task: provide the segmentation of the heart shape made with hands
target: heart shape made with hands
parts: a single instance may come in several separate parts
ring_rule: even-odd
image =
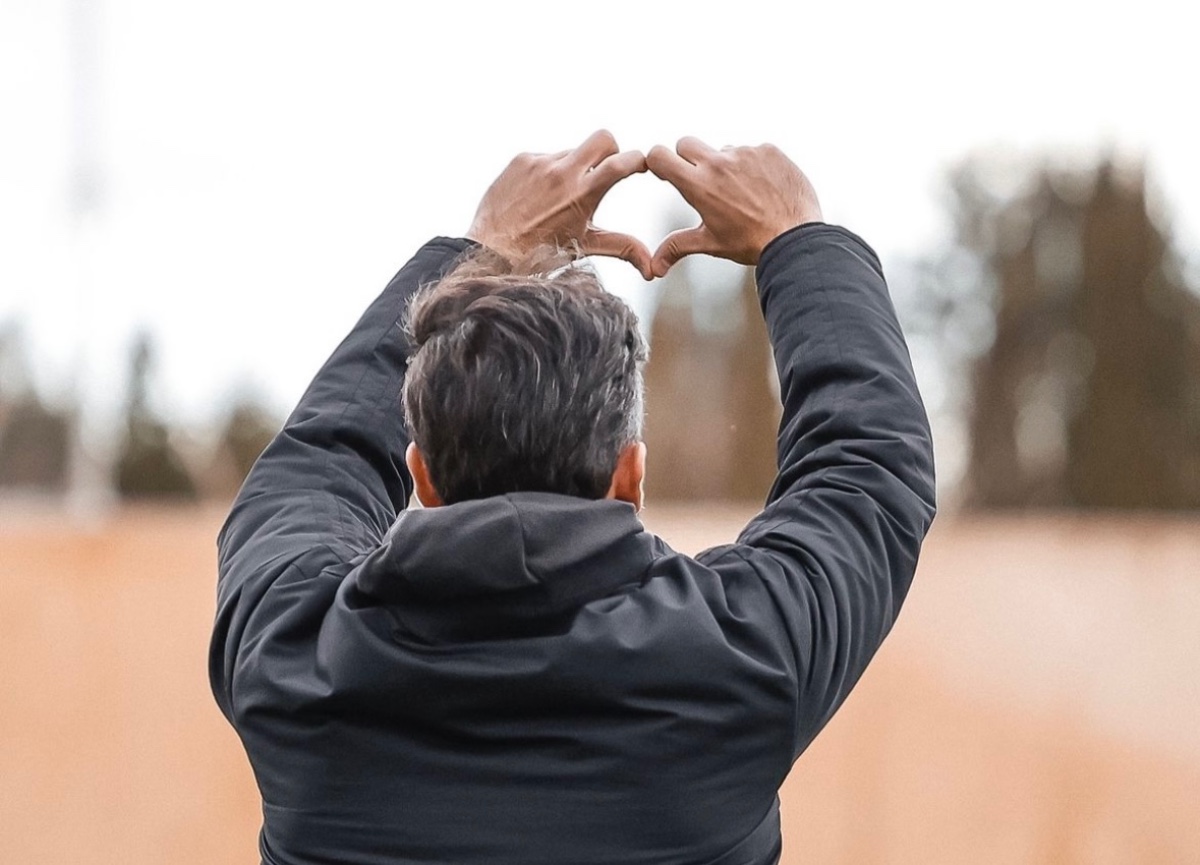
[[[811,184],[800,169],[775,146],[713,148],[693,136],[681,139],[674,150],[658,145],[644,155],[639,151],[620,151],[612,134],[604,130],[591,134],[578,148],[550,154],[517,155],[486,192],[467,237],[506,255],[517,255],[541,243],[578,243],[581,253],[620,258],[633,264],[646,280],[663,276],[676,262],[687,255],[703,253],[749,265],[756,264],[761,251],[770,240],[794,226],[821,220],[820,206]],[[592,221],[600,201],[620,180],[648,171],[676,188],[701,217],[700,225],[668,234],[652,254],[646,244],[632,235],[598,228]]]

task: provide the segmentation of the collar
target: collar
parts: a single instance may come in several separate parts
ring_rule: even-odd
[[[631,505],[615,500],[591,500],[549,493],[516,493],[435,508],[406,510],[397,519],[381,547],[365,560],[354,576],[357,591],[387,608],[399,625],[399,636],[430,642],[526,635],[564,631],[581,606],[641,583],[655,555],[655,538],[644,529]]]

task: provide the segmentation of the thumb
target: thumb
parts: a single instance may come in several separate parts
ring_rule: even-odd
[[[653,274],[658,277],[664,276],[677,261],[686,256],[697,253],[715,253],[718,245],[706,226],[702,224],[696,227],[672,232],[661,243],[655,253],[652,262]]]
[[[652,279],[651,255],[647,247],[639,240],[630,235],[588,227],[581,244],[581,250],[586,255],[598,255],[618,258],[632,263],[646,280]]]

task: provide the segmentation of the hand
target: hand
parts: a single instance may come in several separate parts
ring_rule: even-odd
[[[566,245],[576,241],[584,254],[616,257],[631,262],[647,280],[652,279],[650,251],[643,243],[630,235],[600,230],[591,221],[602,198],[618,181],[646,170],[646,158],[638,151],[620,152],[612,133],[602,130],[591,135],[579,148],[554,154],[521,154],[514,159],[486,192],[466,236],[507,257],[520,257],[542,243]]]
[[[687,202],[695,208],[702,219],[700,226],[671,233],[662,242],[652,258],[653,275],[662,277],[679,258],[701,252],[751,266],[757,263],[763,247],[783,232],[807,222],[821,221],[822,215],[815,191],[802,171],[775,146],[767,144],[756,147],[725,148],[719,151],[693,137],[680,139],[675,153],[660,145],[653,148],[646,159],[650,172],[675,186]]]

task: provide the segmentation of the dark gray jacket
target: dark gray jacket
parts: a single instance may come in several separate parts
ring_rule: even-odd
[[[628,504],[544,494],[518,494],[427,510],[403,510],[413,488],[402,458],[408,440],[398,403],[407,354],[398,321],[412,292],[445,271],[470,242],[434,239],[400,271],[319,373],[282,431],[252,470],[219,537],[219,600],[209,668],[216,700],[243,740],[263,796],[262,859],[268,863],[691,863],[771,863],[781,854],[777,792],[794,761],[844,700],[896,619],[935,508],[929,427],[877,258],[863,241],[841,228],[813,223],[776,238],[763,253],[756,276],[781,382],[783,413],[778,442],[779,473],[762,511],[733,543],[687,558],[644,530]]]

